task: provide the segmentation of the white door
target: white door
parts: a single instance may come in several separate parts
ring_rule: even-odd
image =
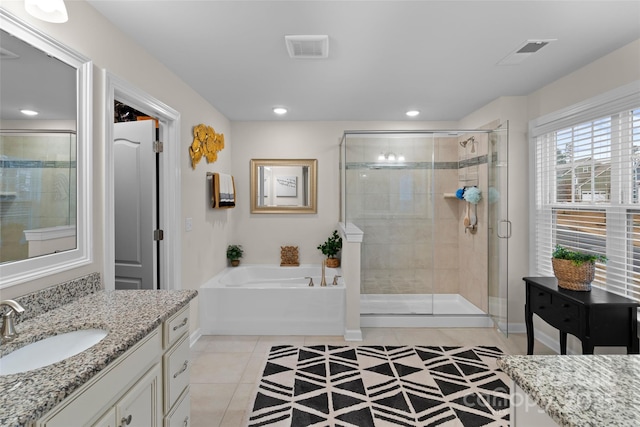
[[[114,179],[115,239],[115,289],[156,289],[157,275],[156,271],[157,245],[154,239],[154,231],[156,227],[156,155],[153,149],[155,138],[155,120],[142,120],[144,121],[114,123],[114,155],[115,175]]]

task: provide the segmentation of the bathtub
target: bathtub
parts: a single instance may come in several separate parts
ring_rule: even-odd
[[[297,267],[283,267],[272,265],[242,265],[238,267],[228,267],[199,288],[199,307],[201,331],[203,335],[343,335],[345,328],[345,286],[342,278],[338,278],[338,286],[332,286],[334,276],[341,275],[340,269],[326,268],[327,287],[320,287],[321,277],[321,265],[304,265]],[[315,286],[308,287],[309,280],[305,277],[312,277]]]

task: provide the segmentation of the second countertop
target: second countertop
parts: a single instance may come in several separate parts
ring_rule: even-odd
[[[606,355],[550,356],[536,355],[534,356],[505,356],[497,360],[497,365],[559,425],[580,427],[591,426],[640,426],[640,355]]]
[[[75,330],[95,327],[109,330],[107,336],[96,345],[72,357],[45,367],[23,373],[0,376],[0,426],[25,426],[41,417],[121,355],[160,325],[173,314],[189,303],[198,293],[194,290],[161,291],[143,290],[99,291],[21,323],[16,327],[20,335],[15,341],[2,345],[1,353],[5,354],[22,345],[53,335]]]

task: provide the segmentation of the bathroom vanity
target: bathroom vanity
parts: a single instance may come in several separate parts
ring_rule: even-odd
[[[519,427],[569,426],[573,427],[594,426],[640,426],[640,390],[637,385],[640,380],[640,356],[634,355],[535,355],[533,356],[505,356],[497,360],[497,364],[511,379],[510,425]]]
[[[158,427],[189,426],[189,303],[198,293],[193,290],[165,291],[100,291],[87,295],[26,320],[18,325],[19,338],[0,346],[0,355],[4,355],[23,346],[50,336],[80,329],[96,328],[108,331],[107,335],[95,345],[80,353],[53,364],[22,373],[0,375],[0,426],[49,427],[89,426],[110,427],[137,425]]]

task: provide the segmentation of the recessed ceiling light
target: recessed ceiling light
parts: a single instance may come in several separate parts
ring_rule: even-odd
[[[279,115],[283,115],[287,113],[287,109],[282,107],[276,107],[272,109],[274,113]]]
[[[21,109],[20,112],[25,115],[29,116],[33,116],[38,115],[38,112],[33,110],[25,109]]]
[[[68,21],[68,15],[64,0],[25,0],[25,10],[34,17],[47,22],[56,23],[63,23]]]
[[[410,110],[406,112],[406,115],[410,117],[414,117],[419,115],[421,113],[417,110]]]

